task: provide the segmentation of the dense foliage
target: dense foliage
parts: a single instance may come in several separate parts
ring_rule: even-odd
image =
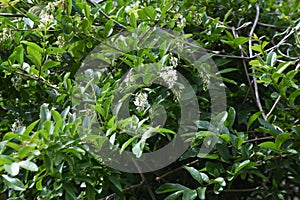
[[[296,0],[247,1],[243,0],[196,1],[186,0],[140,1],[118,0],[61,0],[57,1],[35,0],[0,0],[0,195],[0,199],[120,199],[238,199],[292,199],[299,196],[300,176],[298,169],[300,165],[300,84],[299,79],[300,55],[300,2]],[[77,89],[75,82],[76,73],[91,51],[102,42],[119,33],[136,29],[145,30],[150,27],[160,27],[182,33],[184,38],[192,39],[209,52],[219,71],[226,91],[227,109],[216,116],[221,125],[218,142],[209,154],[204,157],[198,153],[205,138],[214,133],[209,130],[212,104],[207,86],[210,80],[204,75],[200,76],[190,63],[172,52],[148,48],[128,52],[112,60],[107,60],[105,55],[99,55],[99,60],[109,63],[110,67],[102,75],[90,73],[87,77],[93,79],[98,78],[98,83],[93,87],[99,90],[94,101],[101,132],[100,143],[109,142],[112,147],[118,147],[125,151],[131,151],[138,157],[147,152],[155,151],[170,142],[178,128],[180,109],[176,96],[169,88],[157,84],[149,85],[147,80],[136,88],[129,101],[131,117],[126,120],[118,120],[110,108],[113,101],[116,87],[124,74],[145,64],[154,62],[171,66],[185,76],[197,96],[201,118],[196,122],[198,127],[190,147],[177,161],[160,170],[147,173],[126,173],[108,167],[90,151],[89,145],[82,141],[83,123],[86,128],[91,121],[79,117],[80,109],[71,99]],[[161,120],[166,122],[164,127],[148,127],[155,113],[164,113]],[[131,131],[142,135],[149,130],[159,133],[152,137],[141,138],[127,134]],[[124,39],[124,46],[137,45],[134,40]],[[106,53],[115,53],[111,47]],[[84,96],[85,91],[79,88]]]

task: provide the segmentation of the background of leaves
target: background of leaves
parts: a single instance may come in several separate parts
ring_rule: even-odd
[[[0,187],[1,199],[183,199],[272,199],[290,199],[299,196],[300,177],[298,170],[300,164],[299,147],[300,126],[299,121],[300,100],[299,79],[299,54],[300,2],[295,0],[282,1],[272,0],[259,2],[238,0],[207,1],[134,1],[118,0],[94,1],[76,0],[46,1],[35,0],[21,1],[0,0],[0,19],[0,139]],[[122,173],[103,166],[88,150],[85,144],[80,141],[78,134],[80,123],[70,108],[70,96],[73,90],[72,81],[76,72],[84,59],[92,49],[108,37],[125,29],[130,29],[147,26],[160,26],[183,32],[213,54],[213,58],[219,69],[226,87],[228,110],[220,116],[224,125],[220,139],[214,150],[204,158],[198,158],[198,152],[203,139],[210,114],[210,99],[195,71],[189,69],[183,61],[179,61],[182,66],[179,71],[185,74],[197,93],[201,112],[201,119],[195,141],[186,153],[175,163],[159,171],[145,174],[132,174]],[[115,64],[104,84],[98,86],[105,92],[98,102],[98,110],[104,119],[103,130],[118,133],[118,124],[113,122],[113,116],[108,109],[111,102],[112,86],[131,63],[138,63],[139,57],[150,59],[149,52],[134,52],[131,57],[124,57]],[[144,151],[150,151],[169,141],[172,137],[172,129],[158,136],[158,140],[149,140]],[[172,100],[172,96],[161,97],[167,106],[170,122],[169,128],[176,124],[176,105]],[[114,142],[120,146],[126,144],[125,148],[131,149],[139,141],[120,136]],[[169,94],[162,88],[149,88],[158,93]],[[144,113],[136,113],[138,121],[144,117]],[[50,15],[48,21],[40,18],[46,14]],[[150,52],[153,57],[158,56],[158,52]]]

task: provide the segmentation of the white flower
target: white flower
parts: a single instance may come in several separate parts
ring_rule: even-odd
[[[12,125],[11,130],[12,132],[16,132],[22,127],[21,122],[19,119],[16,119],[14,123]]]
[[[173,56],[171,56],[170,61],[169,61],[171,65],[175,68],[177,67],[178,63],[178,58],[177,58]]]
[[[51,10],[52,4],[48,4],[45,9],[43,9],[39,15],[40,21],[41,22],[39,26],[37,27],[42,28],[43,28],[55,22],[54,16],[51,14]]]
[[[178,78],[176,71],[177,70],[174,70],[172,66],[168,67],[165,67],[159,74],[159,75],[167,84],[169,88],[172,88],[176,82]]]
[[[65,45],[65,40],[64,36],[61,35],[57,37],[57,39],[58,47],[61,48]]]
[[[133,72],[131,68],[130,70],[127,74],[124,80],[124,83],[127,85],[125,86],[133,85],[131,84],[135,83],[134,73]]]
[[[137,94],[133,103],[134,103],[134,104],[137,108],[138,111],[143,111],[148,104],[149,104],[147,99],[148,97],[149,96],[145,93],[140,92],[140,93]]]
[[[13,39],[13,36],[10,29],[7,28],[3,28],[2,34],[1,32],[0,35],[0,42],[4,42],[8,40]]]
[[[181,29],[185,27],[186,25],[186,19],[180,14],[179,14],[177,23],[177,27],[181,28]]]
[[[22,78],[18,76],[14,77],[12,77],[11,80],[13,84],[13,85],[18,92],[20,90],[19,86],[20,87],[22,80]]]

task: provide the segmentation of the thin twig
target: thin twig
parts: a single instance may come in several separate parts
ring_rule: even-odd
[[[249,86],[250,89],[254,98],[255,98],[254,93],[251,82],[247,67],[245,59],[242,59],[242,61],[244,69],[247,79]],[[246,55],[246,53],[243,49],[241,45],[238,46],[241,52],[241,55],[242,57]],[[236,38],[238,38],[238,33],[237,33],[235,28],[234,27],[232,28],[233,36]],[[248,91],[247,94],[248,96]],[[246,100],[246,97],[245,98]]]
[[[0,16],[3,17],[24,17],[24,15],[23,14],[19,14],[5,13],[0,13]]]
[[[41,77],[37,77],[31,76],[22,72],[15,71],[14,73],[18,74],[27,78],[29,78],[33,80],[37,81],[53,89],[57,90],[60,89],[56,86],[46,82],[46,80]]]
[[[162,175],[158,177],[156,177],[156,181],[158,181],[171,174],[182,169],[186,166],[192,165],[201,161],[201,159],[197,159],[193,161],[179,167],[167,172]]]
[[[113,19],[109,16],[103,11],[99,8],[99,5],[98,7],[98,11],[106,18],[113,21],[113,22],[123,29],[127,29],[125,28],[127,27],[117,21]],[[97,5],[93,2],[90,0],[86,0],[95,7],[97,7]]]
[[[256,14],[255,19],[253,23],[253,25],[249,35],[249,56],[251,57],[253,56],[252,49],[252,37],[254,33],[254,31],[257,25],[260,13],[259,4],[256,2],[255,6],[256,10]],[[257,79],[254,75],[253,77],[253,81],[255,97],[256,103],[260,111],[262,111],[262,115],[264,119],[265,120],[266,120],[266,116],[263,110],[262,105],[260,101],[260,97],[258,89],[257,80]],[[252,73],[255,74],[255,69],[252,69]]]
[[[146,185],[148,192],[152,200],[156,200],[156,198],[149,184],[144,175],[140,169],[139,165],[136,163],[134,159],[133,160],[135,165],[138,170],[142,180]]]
[[[182,165],[181,166],[174,169],[165,173],[158,177],[156,177],[156,181],[158,181],[169,175],[182,169],[186,166],[189,166],[197,163],[203,160],[198,158],[197,159],[186,164]],[[272,136],[267,136],[265,137],[256,138],[252,139],[246,140],[243,142],[243,144],[248,143],[257,142],[255,141],[271,140],[275,138]],[[234,147],[233,146],[233,145],[229,145],[228,148]]]
[[[269,112],[266,116],[267,120],[268,118],[271,114],[275,108],[276,106],[279,102],[281,98],[281,96],[279,95],[276,100]]]
[[[122,190],[122,193],[125,193],[126,192],[134,189],[140,187],[146,183],[142,181],[143,182],[141,182],[138,184],[136,184]],[[116,195],[116,193],[112,193],[114,194],[111,194],[105,197],[100,199],[101,200],[109,200],[115,197]]]
[[[221,192],[233,193],[237,193],[250,192],[255,191],[259,189],[259,187],[254,187],[256,188],[251,188],[237,189],[230,189],[224,190]],[[211,190],[208,190],[205,192],[209,193],[213,193],[215,191]]]

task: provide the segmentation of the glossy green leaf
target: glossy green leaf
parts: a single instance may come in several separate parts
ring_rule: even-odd
[[[201,184],[203,184],[203,182],[209,182],[209,178],[205,173],[201,172],[200,172],[196,169],[192,167],[185,166],[185,169],[190,173],[193,178]]]
[[[255,113],[249,118],[247,125],[247,131],[248,131],[250,127],[253,123],[262,113],[262,111],[259,111]]]
[[[273,142],[269,141],[261,143],[257,146],[264,147],[273,149],[277,149],[277,145]]]
[[[3,165],[5,166],[4,167],[5,171],[11,175],[11,176],[15,176],[19,174],[19,164],[15,162],[12,163]]]
[[[1,176],[5,179],[3,179],[6,185],[10,188],[17,191],[25,191],[26,189],[26,188],[22,182],[17,178],[13,178],[8,176],[4,174]]]
[[[21,167],[27,170],[32,171],[38,171],[38,166],[34,163],[30,161],[26,160],[27,161],[20,161],[19,163],[20,167]]]
[[[274,67],[276,63],[277,59],[277,54],[274,52],[272,52],[268,54],[267,57],[267,62],[266,60],[267,64],[268,65]]]
[[[155,191],[158,194],[168,193],[171,192],[180,191],[188,189],[188,188],[180,184],[170,183],[166,183],[162,185]]]

